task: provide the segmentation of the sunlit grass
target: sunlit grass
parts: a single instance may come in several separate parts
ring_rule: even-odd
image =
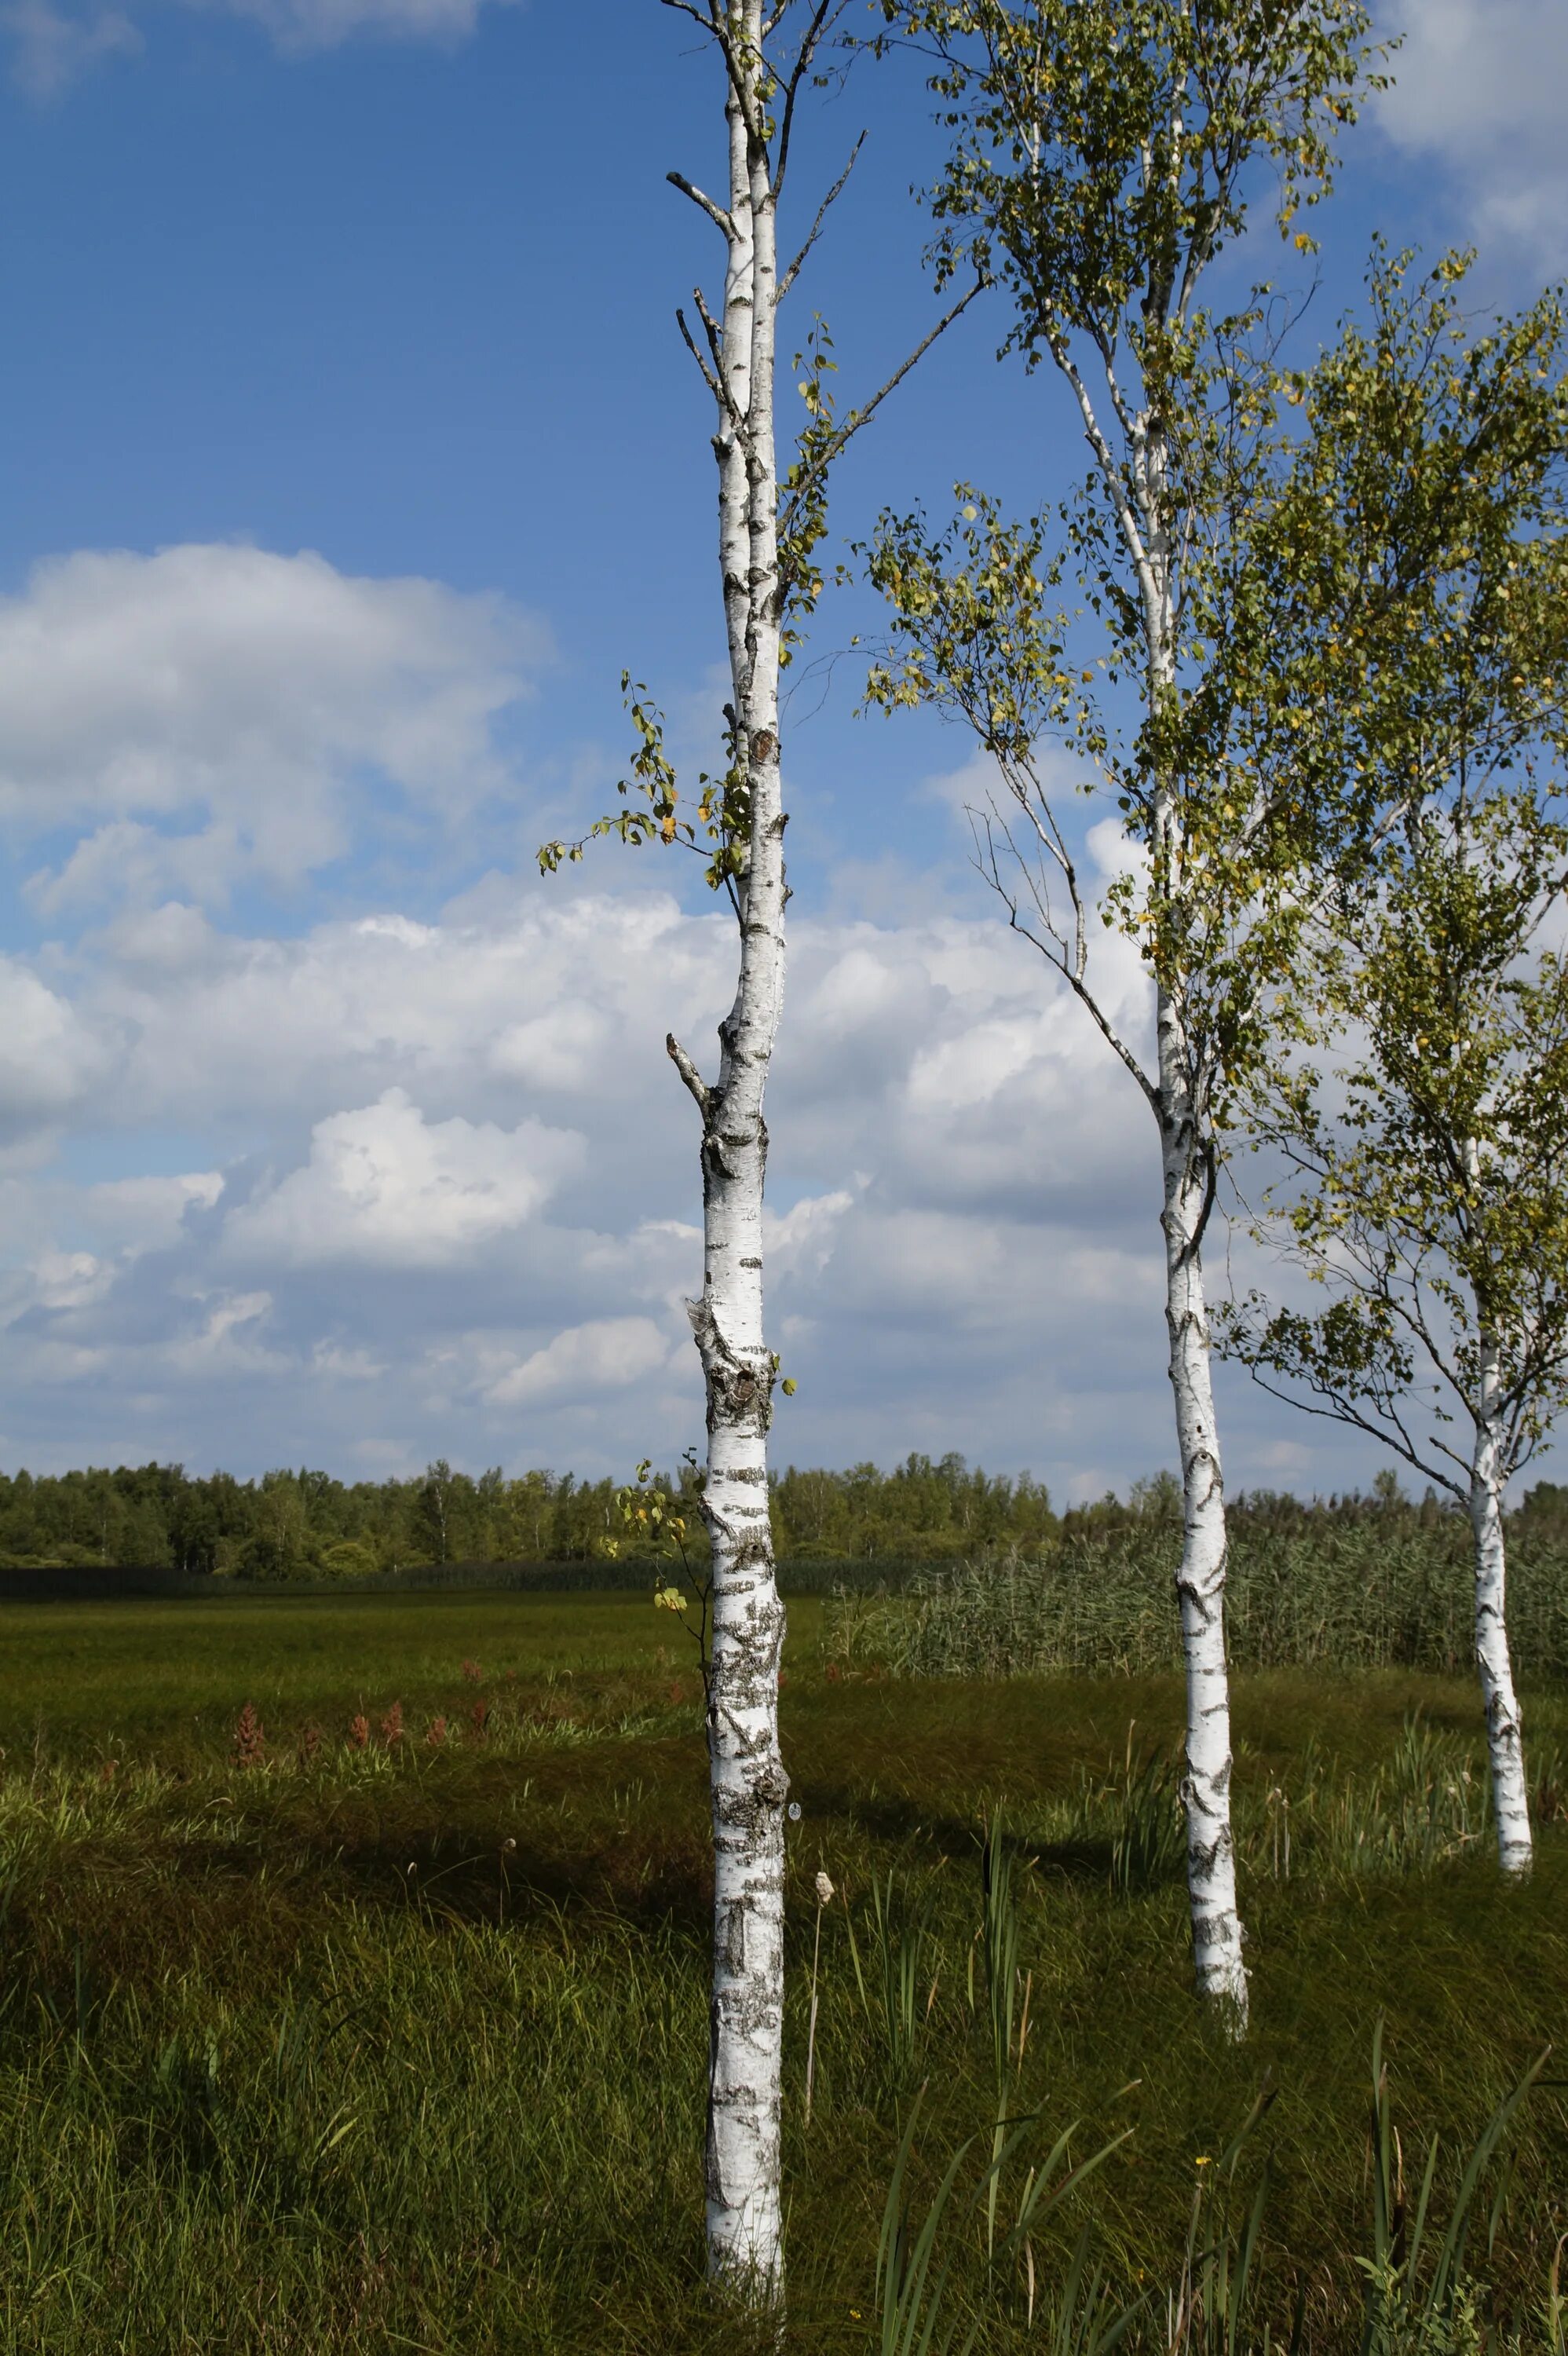
[[[708,1881],[705,1775],[695,1676],[646,1606],[621,1599],[399,1599],[7,1612],[0,1799],[0,2349],[57,2351],[747,2349],[746,2334],[709,2310],[699,2283]],[[923,2084],[899,2189],[915,2232],[964,2145],[922,2297],[949,2264],[939,2321],[998,2350],[1057,2344],[1099,2271],[1101,2323],[1142,2299],[1125,2344],[1163,2349],[1190,2254],[1194,2192],[1268,2085],[1274,2099],[1238,2158],[1231,2198],[1239,2235],[1269,2162],[1240,2349],[1286,2337],[1299,2300],[1312,2351],[1358,2348],[1371,2229],[1370,2052],[1381,2018],[1404,2152],[1443,2133],[1434,2201],[1452,2199],[1463,2153],[1568,2013],[1568,1831],[1548,1823],[1532,1882],[1504,1893],[1488,1851],[1475,1704],[1467,1679],[1273,1673],[1239,1681],[1237,1796],[1256,2029],[1240,2051],[1214,2037],[1191,2000],[1171,1757],[1181,1702],[1172,1677],[921,1682],[828,1674],[797,1609],[783,1713],[800,1820],[790,1827],[789,2344],[829,2351],[882,2344],[876,2263],[899,2150]],[[1541,2310],[1568,2178],[1568,2115],[1550,2083],[1523,2104],[1493,2249],[1486,2249],[1495,2167],[1469,2261],[1533,2348],[1550,2345]],[[1078,2121],[1056,2177],[1125,2132],[1096,2176],[1013,2231],[1051,2145]],[[983,1934],[981,1841],[999,1805],[1015,1922]],[[1531,1740],[1568,1750],[1568,1699],[1531,1697]],[[813,1941],[820,1932],[812,2121],[803,2103]],[[235,1754],[236,1719],[249,1699],[266,1732],[255,1764]],[[1011,1955],[1011,2021],[995,1966]]]

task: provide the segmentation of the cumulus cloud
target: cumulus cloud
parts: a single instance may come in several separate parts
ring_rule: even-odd
[[[1392,140],[1407,152],[1447,166],[1473,226],[1489,240],[1506,240],[1532,265],[1553,273],[1562,267],[1563,214],[1568,203],[1568,164],[1562,140],[1563,90],[1568,86],[1568,16],[1560,0],[1422,0],[1391,12],[1390,29],[1403,32],[1403,42],[1393,61],[1394,85],[1379,104],[1380,119]]]
[[[8,1141],[56,1118],[79,1102],[106,1070],[109,1059],[107,1040],[101,1032],[97,1037],[70,1005],[18,959],[0,957],[0,1141]]]
[[[431,1123],[400,1088],[390,1088],[373,1105],[335,1115],[315,1125],[308,1162],[239,1209],[227,1226],[229,1248],[252,1261],[274,1257],[295,1268],[334,1260],[367,1261],[388,1267],[442,1269],[459,1263],[529,1221],[561,1179],[581,1162],[583,1139],[528,1119],[510,1130],[458,1118]]]
[[[80,830],[81,838],[32,880],[38,905],[50,913],[75,903],[219,899],[241,872],[289,884],[345,851],[357,797],[369,785],[457,818],[506,777],[494,731],[545,654],[542,626],[498,596],[461,594],[434,581],[351,577],[310,551],[290,556],[240,544],[173,546],[150,556],[126,552],[81,552],[38,565],[21,594],[0,601],[0,817],[24,836]]]
[[[593,1321],[564,1331],[488,1387],[486,1395],[492,1406],[511,1407],[545,1401],[572,1400],[635,1384],[663,1367],[669,1355],[669,1342],[652,1320],[643,1316]]]
[[[397,914],[322,924],[296,939],[240,938],[166,905],[105,929],[65,982],[35,975],[101,1070],[89,1114],[77,1098],[55,1117],[114,1144],[115,1170],[81,1183],[46,1169],[0,1178],[16,1260],[0,1301],[0,1445],[26,1462],[171,1452],[198,1462],[546,1462],[593,1473],[701,1438],[701,1383],[682,1303],[701,1286],[696,1121],[662,1044],[672,1027],[708,1068],[732,984],[733,923],[653,891],[562,895],[524,879],[423,924]],[[989,915],[875,924],[803,918],[793,930],[789,1005],[770,1097],[769,1322],[799,1394],[779,1407],[779,1459],[818,1462],[958,1447],[994,1467],[1031,1466],[1061,1492],[1092,1493],[1168,1460],[1157,1137],[1138,1093],[1043,964]],[[1104,986],[1130,1029],[1147,1024],[1147,981],[1133,950],[1107,937]],[[144,1134],[201,1141],[177,1177],[139,1164]],[[1241,1389],[1244,1429],[1281,1427]]]
[[[575,1120],[581,1103],[606,1098],[609,1117],[634,1128],[650,1106],[677,1118],[656,1125],[645,1150],[657,1154],[680,1130],[684,1098],[663,1050],[672,1025],[702,1054],[725,1003],[733,926],[724,916],[686,917],[669,896],[567,898],[524,885],[499,897],[487,919],[419,923],[395,914],[329,921],[293,939],[225,936],[193,910],[167,905],[107,929],[74,1005],[90,1037],[114,1042],[114,1074],[98,1109],[106,1121],[135,1125],[154,1118],[250,1138],[258,1120],[313,1121],[400,1086],[428,1112],[514,1120],[535,1101],[549,1101]]]

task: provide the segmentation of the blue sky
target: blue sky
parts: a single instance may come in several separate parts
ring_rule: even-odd
[[[709,417],[671,312],[714,267],[714,233],[663,181],[669,166],[710,177],[722,158],[716,76],[691,27],[650,0],[591,10],[457,0],[287,0],[69,9],[23,0],[0,11],[9,48],[0,161],[4,552],[0,607],[0,1462],[39,1468],[156,1455],[247,1471],[304,1458],[351,1473],[453,1460],[605,1470],[700,1432],[699,1388],[678,1301],[698,1280],[690,1112],[659,1051],[671,1022],[700,1050],[727,997],[728,933],[690,876],[612,850],[546,884],[532,847],[601,806],[622,758],[621,668],[654,687],[683,757],[708,755],[720,691]],[[1122,1483],[1168,1459],[1153,1132],[1141,1105],[996,917],[965,864],[963,744],[933,725],[856,719],[855,600],[825,605],[788,735],[796,948],[773,1108],[774,1324],[800,1392],[780,1419],[780,1457],[833,1462],[955,1446],[996,1468],[1031,1467],[1065,1495]],[[1399,91],[1347,144],[1309,333],[1352,296],[1369,237],[1481,243],[1480,285],[1507,303],[1560,270],[1567,177],[1555,115],[1568,50],[1559,0],[1413,0]],[[867,153],[801,293],[795,332],[827,316],[849,397],[878,380],[933,316],[910,188],[937,152],[914,79],[863,73],[822,104],[797,162],[796,218],[866,124]],[[1031,503],[1066,487],[1081,446],[1054,383],[996,363],[1001,315],[967,319],[899,394],[841,473],[836,535],[967,477]],[[1376,1460],[1226,1379],[1229,1476],[1309,1488],[1368,1478]]]

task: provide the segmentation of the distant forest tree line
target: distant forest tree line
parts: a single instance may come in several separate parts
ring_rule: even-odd
[[[117,1566],[269,1580],[345,1579],[475,1562],[542,1566],[617,1558],[634,1571],[639,1556],[617,1502],[618,1483],[537,1470],[508,1479],[498,1466],[474,1477],[440,1459],[411,1478],[346,1483],[323,1471],[277,1469],[248,1482],[221,1472],[195,1477],[176,1463],[0,1476],[0,1568]],[[1113,1495],[1057,1513],[1042,1483],[991,1474],[951,1452],[937,1460],[914,1452],[889,1473],[868,1462],[841,1471],[789,1468],[770,1481],[773,1543],[781,1559],[931,1564],[1004,1548],[1033,1549],[1076,1537],[1111,1536],[1128,1524],[1181,1520],[1180,1485],[1168,1472],[1135,1483],[1125,1500]],[[1414,1504],[1386,1473],[1367,1496],[1355,1492],[1307,1503],[1287,1494],[1258,1490],[1233,1502],[1240,1526],[1294,1531],[1380,1515],[1434,1527],[1454,1520],[1456,1509],[1432,1494]],[[1541,1482],[1526,1494],[1514,1519],[1533,1535],[1568,1541],[1568,1487]],[[655,1475],[654,1485],[671,1495],[693,1489],[686,1469]]]

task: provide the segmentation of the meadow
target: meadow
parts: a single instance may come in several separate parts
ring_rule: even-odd
[[[703,2351],[753,2343],[701,2290],[701,2137],[706,2054],[707,1818],[699,1681],[689,1648],[641,1595],[284,1593],[0,1610],[0,2350],[24,2351]],[[1228,2045],[1192,2002],[1173,1756],[1182,1702],[1176,1675],[1079,1666],[1021,1676],[898,1674],[816,1598],[793,1602],[782,1719],[793,1786],[787,2130],[789,2349],[837,2351],[1193,2350],[1563,2350],[1552,2255],[1568,2223],[1568,2106],[1556,2058],[1499,2115],[1568,2025],[1568,1690],[1526,1683],[1542,1832],[1534,1877],[1504,1893],[1492,1863],[1477,1702],[1470,1676],[1405,1666],[1264,1665],[1237,1676],[1236,1808],[1253,1984],[1253,2032]]]

